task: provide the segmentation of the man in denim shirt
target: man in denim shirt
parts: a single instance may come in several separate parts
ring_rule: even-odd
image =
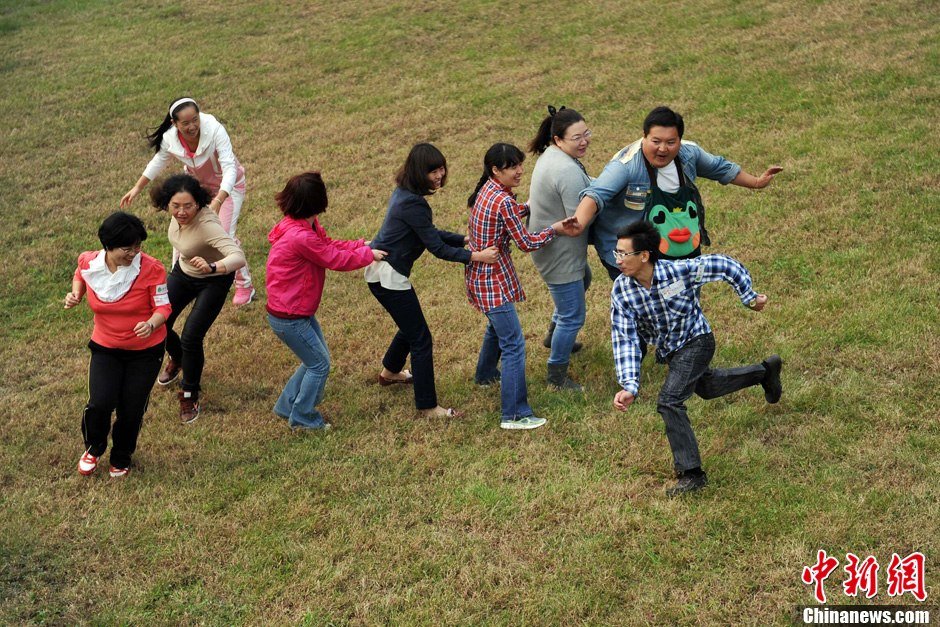
[[[597,217],[592,226],[594,245],[601,260],[612,280],[620,275],[613,254],[617,241],[617,233],[626,226],[640,219],[643,209],[632,209],[625,204],[625,192],[630,184],[642,186],[640,192],[644,196],[651,185],[644,157],[657,172],[657,186],[672,194],[679,189],[680,181],[674,160],[679,157],[683,173],[692,183],[698,175],[724,184],[732,184],[752,189],[761,189],[770,184],[774,176],[783,169],[774,165],[758,177],[748,174],[738,165],[720,156],[712,155],[691,141],[682,141],[684,124],[682,116],[666,107],[661,106],[652,110],[643,122],[643,137],[619,151],[589,187],[581,192],[581,199],[575,214],[581,226],[587,226]]]

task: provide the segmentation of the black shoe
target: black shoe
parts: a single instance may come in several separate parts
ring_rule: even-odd
[[[554,332],[556,328],[556,323],[552,321],[549,326],[545,337],[544,338],[542,343],[544,347],[550,349]]]
[[[780,376],[782,365],[782,359],[777,355],[772,355],[762,362],[766,372],[764,379],[761,383],[765,393],[765,398],[768,403],[773,404],[779,402],[782,394],[782,384]]]
[[[564,364],[547,364],[547,379],[550,389],[554,391],[570,391],[583,392],[583,387],[568,376],[568,363]]]
[[[553,335],[556,328],[556,323],[551,322],[542,343],[545,348],[551,349]],[[583,347],[582,343],[575,341],[570,352],[573,354],[579,352]]]
[[[481,380],[475,379],[475,384],[481,387],[489,387],[495,385],[497,386],[500,385],[501,379],[501,373],[497,372],[496,376],[490,379],[485,380]]]
[[[680,476],[675,486],[666,490],[666,495],[671,498],[682,496],[684,494],[694,492],[700,490],[708,485],[707,475],[703,472],[692,474],[687,472]]]

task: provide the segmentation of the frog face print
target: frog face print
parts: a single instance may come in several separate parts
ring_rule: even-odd
[[[670,209],[661,204],[657,204],[650,210],[649,219],[659,231],[661,238],[659,249],[664,256],[676,258],[683,257],[693,252],[699,247],[701,240],[699,221],[699,209],[693,201],[689,200],[684,207],[674,207]]]

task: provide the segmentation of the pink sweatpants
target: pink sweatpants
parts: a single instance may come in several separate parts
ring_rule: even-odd
[[[219,216],[223,227],[240,247],[242,242],[236,237],[236,228],[242,205],[245,198],[245,192],[234,188],[232,192],[221,206],[219,212]],[[236,289],[241,288],[251,288],[252,283],[248,265],[247,264],[236,272],[235,281]]]

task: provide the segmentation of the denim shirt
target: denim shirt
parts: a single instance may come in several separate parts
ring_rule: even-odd
[[[619,151],[605,167],[601,174],[579,195],[582,199],[587,195],[597,203],[598,212],[591,226],[593,241],[598,254],[606,263],[616,266],[612,251],[616,248],[617,233],[626,226],[640,219],[644,211],[631,209],[625,205],[625,190],[628,184],[642,185],[648,190],[650,183],[648,174],[642,155],[640,139]],[[720,156],[712,155],[701,148],[694,142],[682,140],[677,158],[681,161],[683,174],[693,183],[698,175],[727,185],[742,171],[740,166]]]

